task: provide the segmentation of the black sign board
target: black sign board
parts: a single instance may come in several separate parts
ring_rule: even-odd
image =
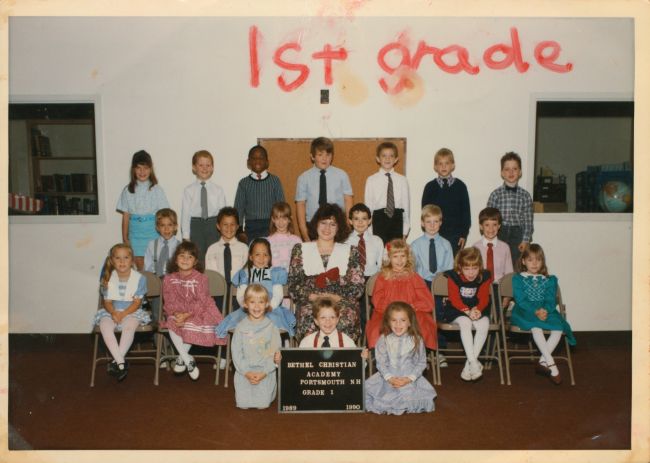
[[[281,349],[282,358],[279,375],[279,390],[278,411],[282,413],[313,412],[364,412],[364,368],[360,348],[329,349]]]

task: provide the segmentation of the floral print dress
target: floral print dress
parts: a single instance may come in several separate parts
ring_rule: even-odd
[[[310,294],[332,293],[341,297],[341,305],[340,318],[337,329],[345,333],[356,342],[360,336],[360,328],[359,321],[360,309],[359,300],[363,293],[365,282],[363,271],[357,248],[344,244],[336,243],[332,255],[319,255],[315,242],[296,244],[292,250],[288,281],[290,294],[296,309],[296,336],[299,342],[303,337],[317,330],[314,323],[312,313],[313,305],[309,298]]]

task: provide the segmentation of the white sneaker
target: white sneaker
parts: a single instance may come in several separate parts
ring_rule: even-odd
[[[194,360],[192,360],[187,367],[188,373],[189,375],[192,380],[197,380],[199,377],[199,370]]]
[[[186,368],[186,366],[180,356],[178,356],[175,363],[173,367],[173,371],[176,373],[181,373],[185,372]]]
[[[448,367],[448,363],[446,357],[442,354],[438,354],[438,360],[440,368],[446,368]]]
[[[226,360],[226,359],[221,358],[220,360],[220,364],[219,368],[222,370],[225,370],[227,365]]]
[[[168,362],[166,360],[162,360],[159,365],[159,369],[167,369],[168,367]]]
[[[469,361],[466,361],[465,365],[461,373],[461,378],[465,381],[471,381],[472,379],[470,366]]]
[[[483,365],[477,360],[476,362],[472,362],[469,364],[470,374],[471,380],[475,380],[479,379],[482,375]]]

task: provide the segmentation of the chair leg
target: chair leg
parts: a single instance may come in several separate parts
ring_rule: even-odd
[[[496,356],[500,377],[500,384],[504,386],[504,380],[502,364],[501,352],[500,345],[500,338],[498,333],[499,332],[495,333],[495,338]]]
[[[510,374],[509,365],[510,360],[508,355],[507,338],[505,334],[506,333],[502,331],[502,335],[503,339],[502,341],[503,349],[503,353],[506,372],[506,383],[509,387],[511,384],[511,378]]]
[[[437,382],[437,378],[435,364],[435,350],[432,350],[430,354],[430,355],[429,359],[432,377],[432,383],[434,386]]]
[[[154,381],[154,385],[159,386],[159,368],[161,360],[161,353],[163,341],[163,335],[159,333],[154,334],[158,342],[156,344],[156,358],[154,367],[155,369]]]
[[[440,355],[438,350],[436,348],[435,355],[436,374],[437,384],[435,384],[440,386],[442,384],[441,379],[440,360],[439,355]]]
[[[535,362],[535,358],[534,354],[535,350],[533,346],[532,342],[529,338],[528,343],[530,353],[530,357],[531,361]]]
[[[222,347],[223,346],[219,345],[217,350],[217,354],[216,371],[217,369],[215,381],[215,386],[219,386],[220,376],[220,363],[221,359]]]
[[[230,334],[228,334],[226,352],[226,359],[225,376],[224,387],[228,388],[229,376],[230,359],[231,355],[231,343]]]
[[[91,376],[90,387],[94,387],[94,383],[96,370],[97,360],[98,347],[99,339],[99,334],[95,333],[93,354],[92,365]]]

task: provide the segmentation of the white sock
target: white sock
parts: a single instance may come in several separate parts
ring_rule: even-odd
[[[476,355],[474,353],[474,340],[472,334],[472,320],[465,316],[459,316],[452,322],[459,325],[460,329],[460,335],[462,344],[468,360],[471,364],[477,361]]]
[[[102,317],[99,323],[100,330],[105,344],[115,362],[119,364],[124,362],[124,358],[120,351],[117,339],[115,335],[114,330],[117,324],[109,317]]]
[[[189,351],[192,345],[191,344],[184,343],[181,337],[172,331],[170,329],[169,333],[171,340],[179,354],[185,365],[189,365],[189,364],[193,359],[193,357],[189,355]]]
[[[544,336],[542,329],[538,328],[531,328],[532,337],[548,367],[550,368],[552,376],[557,376],[559,373],[559,371],[555,364],[554,360],[551,354],[553,350],[549,348],[549,343]],[[555,338],[554,333],[559,333],[561,337],[561,332],[553,331],[548,339],[551,340],[556,344],[553,348],[557,345],[557,341]]]
[[[139,325],[139,320],[134,317],[128,317],[121,322],[122,330],[120,338],[119,346],[120,352],[124,358],[127,354],[133,342],[136,330]]]
[[[476,331],[474,335],[473,350],[475,358],[478,359],[479,354],[480,355],[488,335],[489,325],[489,321],[488,317],[483,317],[477,320],[471,321]]]

